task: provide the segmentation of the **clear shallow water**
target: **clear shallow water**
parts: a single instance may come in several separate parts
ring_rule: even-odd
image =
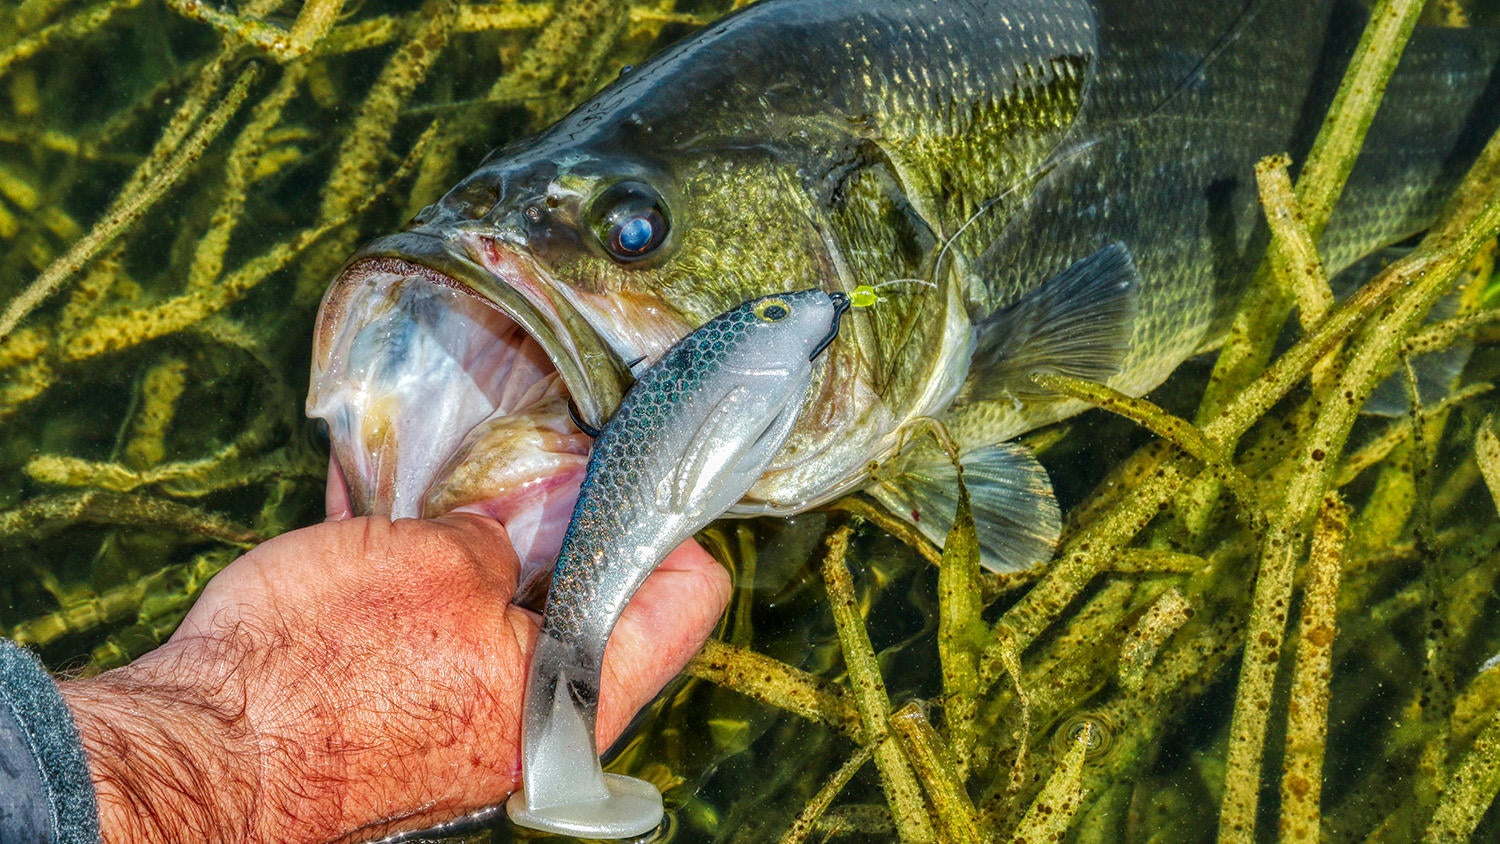
[[[245,86],[246,102],[180,171],[145,166],[180,112],[188,128],[205,125],[250,65],[239,53],[217,64],[218,38],[158,6],[122,7],[98,30],[55,36],[26,59],[0,58],[0,271],[9,298],[64,256],[131,186],[133,173],[170,183],[136,223],[98,251],[0,349],[0,624],[60,668],[100,669],[131,658],[168,634],[198,587],[246,545],[317,518],[326,450],[301,412],[311,320],[323,283],[357,242],[389,229],[441,192],[490,147],[555,118],[588,89],[725,4],[635,5],[625,27],[587,26],[576,41],[542,39],[540,15],[454,36],[419,81],[400,84],[401,38],[380,22],[408,20],[410,5],[369,3],[351,10],[330,36],[329,53],[296,78],[268,63]],[[976,704],[976,761],[967,789],[989,829],[1011,831],[1070,749],[1066,737],[1086,720],[1103,734],[1081,769],[1087,795],[1070,832],[1079,841],[1209,840],[1217,823],[1246,622],[1259,551],[1231,502],[1198,507],[1181,495],[1065,602],[1034,623],[1028,600],[1057,588],[1060,577],[992,589],[983,621],[1037,629],[1022,659],[1022,695],[1004,672]],[[1500,678],[1479,669],[1500,647],[1494,598],[1495,510],[1472,455],[1495,400],[1479,393],[1374,464],[1338,481],[1355,513],[1338,606],[1322,796],[1322,829],[1331,840],[1416,838],[1442,803],[1443,782],[1489,757],[1472,749],[1500,703]],[[667,785],[675,840],[775,841],[856,746],[834,730],[698,679],[669,689],[619,754],[621,768]],[[844,516],[722,527],[741,585],[722,637],[839,684],[847,672],[820,578],[821,536]],[[847,559],[892,704],[922,700],[933,723],[946,730],[935,568],[872,526],[858,527]],[[1099,484],[1150,436],[1128,423],[1097,413],[1082,417],[1043,455],[1078,532],[1154,485],[1153,469]],[[1237,463],[1274,509],[1295,470],[1299,388],[1248,436]],[[1294,625],[1270,702],[1258,837],[1276,837],[1296,635]],[[880,779],[866,762],[834,803],[835,840],[890,840]],[[106,4],[33,2],[0,6],[0,52]],[[1191,417],[1208,365],[1191,363],[1154,400]],[[1499,363],[1485,333],[1463,383],[1492,381]],[[281,113],[256,140],[251,106],[273,102],[282,83],[292,90]],[[412,173],[385,184],[432,121],[443,120]],[[1380,442],[1391,422],[1360,421],[1346,453]],[[539,63],[535,82],[490,89],[527,56]],[[295,250],[293,237],[345,216],[354,220]],[[1176,590],[1192,617],[1162,608]],[[1475,839],[1500,835],[1487,817]]]

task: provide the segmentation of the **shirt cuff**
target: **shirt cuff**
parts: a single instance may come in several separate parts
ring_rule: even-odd
[[[0,637],[0,844],[94,844],[99,841],[96,795],[77,728],[53,680],[30,652]]]

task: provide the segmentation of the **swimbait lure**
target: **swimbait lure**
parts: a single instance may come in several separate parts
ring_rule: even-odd
[[[634,592],[662,559],[688,537],[740,500],[773,461],[799,416],[818,374],[813,363],[836,335],[849,301],[843,294],[808,290],[753,299],[711,320],[667,351],[637,382],[597,438],[555,568],[526,693],[523,726],[522,788],[507,803],[512,820],[522,826],[585,837],[624,837],[646,833],[660,824],[663,812],[660,792],[646,781],[602,772],[594,739],[602,659],[610,633]]]

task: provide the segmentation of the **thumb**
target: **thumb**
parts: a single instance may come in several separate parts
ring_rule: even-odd
[[[647,579],[627,606],[610,637],[604,659],[597,730],[601,748],[608,746],[651,699],[684,668],[712,633],[731,596],[730,574],[694,540],[689,539],[672,552]]]

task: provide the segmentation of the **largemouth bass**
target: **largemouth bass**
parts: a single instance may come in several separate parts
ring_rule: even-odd
[[[465,429],[501,412],[496,398],[437,430],[414,403],[396,397],[382,423],[340,418],[334,349],[361,329],[350,291],[422,278],[493,309],[495,325],[476,344],[504,334],[545,355],[587,424],[600,425],[615,409],[633,376],[627,362],[654,360],[691,329],[739,302],[800,282],[842,292],[892,279],[921,279],[877,308],[852,315],[782,451],[731,514],[793,513],[862,489],[940,542],[952,520],[955,471],[939,452],[904,434],[915,417],[937,418],[960,444],[986,566],[1024,568],[1048,557],[1060,520],[1044,470],[1010,439],[1082,408],[1036,390],[1029,376],[1040,369],[1094,379],[1136,396],[1158,385],[1183,359],[1214,346],[1265,239],[1255,208],[1252,162],[1270,152],[1304,153],[1367,14],[1359,4],[1334,0],[1158,0],[768,0],[740,11],[631,70],[546,131],[498,150],[403,232],[374,241],[351,258],[326,299],[309,410],[332,421],[334,445],[361,508],[380,511],[388,500],[422,500],[446,484],[448,500],[484,507],[489,493],[437,478],[437,467],[483,462],[490,444]],[[1428,225],[1444,192],[1497,123],[1494,32],[1424,30],[1410,44],[1340,207],[1321,244],[1330,271]],[[463,397],[487,378],[453,368],[446,388]],[[402,469],[361,475],[360,453]],[[477,345],[455,350],[453,360],[488,360]],[[400,476],[411,491],[387,494],[383,478]]]
[[[661,796],[650,783],[602,772],[594,738],[604,648],[617,619],[643,580],[674,548],[742,498],[782,447],[800,411],[813,378],[814,362],[834,338],[849,301],[842,294],[808,290],[754,299],[715,318],[672,347],[635,384],[595,442],[552,577],[525,697],[522,755],[523,788],[509,800],[511,818],[524,826],[590,838],[639,836],[659,825],[663,814]]]

